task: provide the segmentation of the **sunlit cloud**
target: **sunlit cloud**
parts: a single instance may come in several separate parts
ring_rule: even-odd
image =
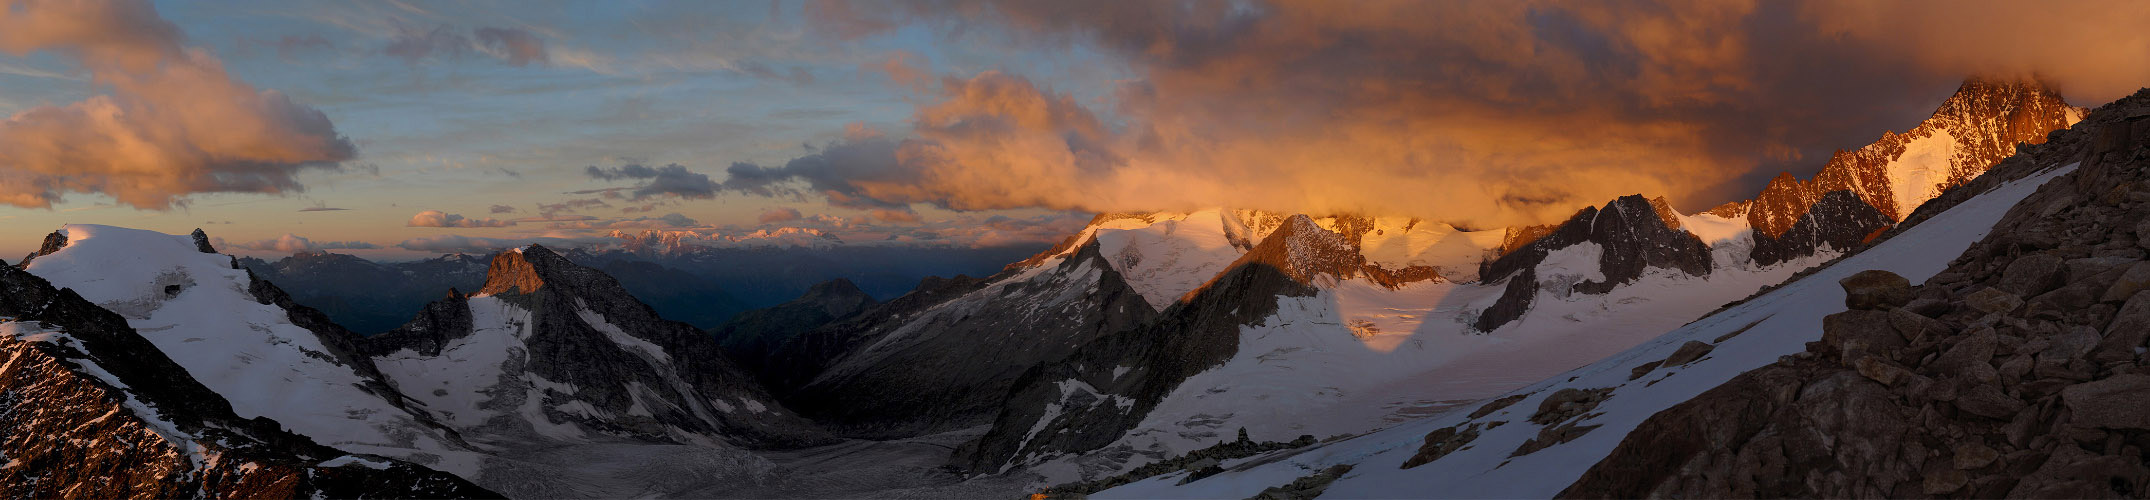
[[[356,147],[338,132],[326,115],[273,90],[258,90],[226,73],[222,62],[203,48],[187,46],[179,28],[166,21],[147,2],[120,0],[56,1],[10,0],[0,3],[0,52],[20,56],[35,52],[55,52],[80,64],[107,93],[63,106],[43,106],[21,111],[0,124],[0,203],[26,207],[49,207],[67,193],[100,193],[137,208],[159,210],[183,204],[188,194],[215,192],[287,193],[304,189],[294,176],[306,169],[330,169],[356,155]]]

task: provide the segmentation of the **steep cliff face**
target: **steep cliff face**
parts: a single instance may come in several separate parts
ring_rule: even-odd
[[[219,498],[244,497],[493,497],[497,496],[455,476],[385,457],[346,454],[284,430],[280,423],[265,418],[241,419],[222,396],[202,385],[115,314],[26,272],[0,265],[0,358],[0,458],[0,493],[13,497],[100,497]]]
[[[533,246],[495,256],[484,288],[470,296],[454,294],[427,307],[426,311],[402,328],[364,340],[361,346],[391,383],[471,441],[497,446],[532,446],[538,443],[583,443],[614,439],[653,442],[791,447],[825,440],[809,422],[779,405],[724,354],[716,341],[690,325],[665,320],[636,300],[604,273],[575,264],[544,247]]]

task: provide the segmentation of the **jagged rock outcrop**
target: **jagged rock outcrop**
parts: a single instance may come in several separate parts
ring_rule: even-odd
[[[1852,191],[1840,190],[1827,193],[1812,203],[1789,229],[1774,237],[1759,231],[1754,235],[1754,247],[1749,256],[1755,264],[1767,266],[1815,254],[1826,248],[1841,251],[1849,250],[1867,242],[1880,231],[1890,228],[1891,222],[1887,216],[1861,200]]]
[[[1641,277],[1647,268],[1673,269],[1695,276],[1707,276],[1711,271],[1712,259],[1709,247],[1694,235],[1680,228],[1676,216],[1662,200],[1651,200],[1638,195],[1628,195],[1617,199],[1601,208],[1586,208],[1549,233],[1485,265],[1480,273],[1483,278],[1490,279],[1507,276],[1539,266],[1552,252],[1580,244],[1594,244],[1600,247],[1598,267],[1604,278],[1600,281],[1584,281],[1572,284],[1572,292],[1602,294]],[[1521,316],[1536,291],[1536,281],[1510,278],[1508,288],[1500,299],[1473,323],[1482,331],[1489,331]]]
[[[126,319],[27,272],[0,265],[0,317],[0,354],[11,360],[0,367],[0,454],[9,460],[0,470],[0,493],[12,497],[428,497],[494,497],[498,496],[455,476],[387,458],[349,455],[285,430],[280,423],[264,418],[241,419],[222,396],[205,387],[128,325]]]
[[[15,265],[19,269],[26,269],[35,258],[55,253],[67,245],[68,239],[65,231],[55,231],[45,237],[39,250],[28,255]]]
[[[716,341],[691,325],[665,320],[600,271],[577,265],[547,248],[535,245],[495,256],[486,283],[476,295],[464,296],[452,292],[403,327],[362,341],[360,346],[394,385],[472,440],[583,441],[620,438],[650,442],[729,443],[750,446],[793,446],[823,442],[827,438],[804,419],[782,407],[724,354]]]
[[[745,312],[710,331],[728,354],[750,373],[759,374],[769,373],[773,369],[779,347],[799,335],[835,321],[850,317],[879,304],[849,280],[837,279],[817,285],[799,298],[773,307]]]
[[[2150,490],[2149,456],[2150,377],[2143,352],[2150,327],[2150,296],[2127,277],[2150,275],[2138,222],[2150,216],[2150,89],[2100,109],[2068,133],[2055,133],[2045,146],[2027,148],[2011,162],[2039,165],[2078,164],[2075,172],[2048,183],[2010,210],[1988,236],[1951,262],[1946,270],[1913,289],[1914,300],[1899,307],[1845,311],[1825,318],[1822,341],[1808,344],[1808,351],[1753,371],[1651,417],[1562,495],[1570,497],[2133,497]]]
[[[1165,311],[1156,322],[1141,329],[1107,335],[1082,346],[1064,359],[1036,367],[1021,375],[986,435],[958,449],[951,461],[975,473],[994,473],[1041,457],[1092,450],[1109,445],[1138,423],[1184,380],[1229,360],[1238,353],[1240,329],[1275,314],[1279,297],[1309,297],[1319,292],[1313,281],[1350,276],[1364,266],[1342,235],[1319,228],[1303,214],[1289,218],[1217,278]]]

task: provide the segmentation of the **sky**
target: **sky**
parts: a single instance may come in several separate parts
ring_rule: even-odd
[[[1544,223],[1624,194],[1664,195],[1687,212],[1750,196],[1779,171],[1810,176],[1830,154],[1915,125],[1968,75],[2037,77],[2080,105],[2097,106],[2150,82],[2150,2],[1351,1],[1283,0],[1104,2],[930,0],[619,2],[180,2],[0,0],[0,175],[0,256],[27,253],[43,233],[66,223],[101,223],[181,233],[203,227],[230,251],[263,256],[318,249],[392,258],[538,242],[595,242],[611,231],[684,230],[711,242],[797,239],[804,229],[832,234],[849,243],[986,246],[1057,241],[1097,212],[1231,207],[1412,216],[1475,227]]]

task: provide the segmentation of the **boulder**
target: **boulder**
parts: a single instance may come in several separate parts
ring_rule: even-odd
[[[2061,391],[2062,400],[2073,416],[2071,422],[2075,426],[2117,429],[2150,429],[2150,411],[2143,410],[2150,407],[2150,375],[2136,374],[2123,374],[2105,379],[2069,386]]]
[[[1856,360],[1864,354],[1884,355],[1891,358],[1907,344],[1903,338],[1889,322],[1890,312],[1867,310],[1852,310],[1826,316],[1823,321],[1823,343],[1833,349],[1840,360]]]
[[[2150,287],[2150,261],[2136,263],[2128,267],[2113,284],[2103,291],[2100,300],[2104,302],[2123,302],[2134,296],[2138,292]]]
[[[1866,270],[1838,281],[1846,293],[1846,307],[1855,310],[1882,310],[1904,306],[1912,300],[1911,286],[1908,280],[1892,272],[1880,270]]]
[[[1956,469],[1965,470],[1982,468],[1991,463],[2000,456],[1998,451],[1981,443],[1973,442],[1959,445],[1954,449],[1953,465]]]
[[[1987,287],[1967,295],[1964,299],[1965,305],[1977,310],[1987,313],[2003,313],[2012,311],[2023,304],[2021,296],[1995,288]]]
[[[1685,365],[1699,359],[1713,350],[1713,345],[1703,342],[1690,340],[1685,343],[1672,354],[1665,358],[1660,366],[1668,367]]]
[[[1981,328],[1957,342],[1927,366],[1937,373],[1984,382],[1995,380],[1997,373],[1989,362],[1995,353],[1998,345],[1997,336],[1992,328]]]
[[[2056,255],[2044,253],[2026,255],[2017,258],[2006,267],[2002,274],[2002,278],[1997,287],[2022,296],[2035,296],[2059,287],[2064,283],[2066,269],[2064,259]]]
[[[1989,384],[1979,384],[1961,392],[1954,403],[1959,409],[1972,414],[1997,419],[2003,419],[2011,417],[2026,406],[2024,402],[2001,391],[1997,386]]]
[[[2093,359],[2101,361],[2117,361],[2132,360],[2137,356],[2136,349],[2142,346],[2147,338],[2150,338],[2150,293],[2138,293],[2133,296],[2119,309],[2114,318],[2104,331],[2104,337],[2095,350]]]

